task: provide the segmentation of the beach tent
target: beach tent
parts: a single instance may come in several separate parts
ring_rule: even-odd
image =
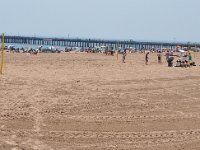
[[[72,49],[76,52],[80,52],[81,50],[81,48],[79,47],[75,47]]]
[[[8,49],[14,48],[16,46],[12,45],[8,45]]]
[[[48,49],[51,50],[55,50],[57,49],[53,46],[48,46]]]

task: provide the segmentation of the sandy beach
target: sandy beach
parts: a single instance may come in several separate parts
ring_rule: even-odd
[[[200,150],[200,73],[200,54],[196,53],[194,59],[198,66],[189,68],[168,68],[163,56],[163,64],[157,64],[157,54],[150,54],[150,60],[149,65],[145,65],[144,58],[144,54],[128,54],[126,58],[126,63],[121,63],[121,58],[117,61],[115,56],[106,56],[103,54],[41,54],[37,55],[17,54],[6,53],[5,58],[4,74],[0,76],[0,150],[75,150],[80,149],[86,150],[111,149],[150,150]]]

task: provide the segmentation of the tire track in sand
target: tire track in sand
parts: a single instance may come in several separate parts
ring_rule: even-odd
[[[31,109],[32,109],[31,115],[33,118],[34,119],[33,132],[34,138],[29,138],[22,143],[23,145],[27,145],[28,147],[33,149],[36,150],[52,150],[52,148],[40,140],[37,140],[44,135],[41,134],[41,127],[46,125],[43,122],[43,117],[41,113],[42,107],[42,105],[40,103],[42,99],[42,94],[40,89],[35,89],[37,90],[32,90],[30,94],[29,100],[28,100],[31,105]],[[31,134],[29,133],[32,132],[33,131],[29,131],[28,130],[29,134],[27,134],[27,136]]]

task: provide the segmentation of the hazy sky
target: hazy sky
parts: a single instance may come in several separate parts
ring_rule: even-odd
[[[125,39],[157,41],[191,41],[200,42],[200,19],[199,15],[200,13],[199,8],[200,4],[200,0],[0,0],[0,9],[1,13],[0,18],[0,32],[5,32],[10,35],[44,36],[59,37],[72,37],[106,39]]]

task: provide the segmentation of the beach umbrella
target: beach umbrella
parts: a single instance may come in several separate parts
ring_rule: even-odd
[[[178,52],[185,53],[186,51],[181,49],[177,51],[180,51]]]
[[[176,49],[180,49],[182,47],[178,45],[177,44]]]
[[[181,49],[177,51],[179,51],[179,52],[183,53],[187,52]]]
[[[8,49],[16,47],[13,45],[8,45]]]

